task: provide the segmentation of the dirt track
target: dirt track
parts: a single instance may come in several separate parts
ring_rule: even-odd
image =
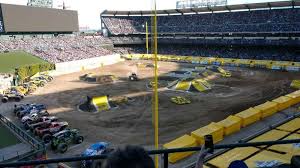
[[[56,77],[53,81],[42,88],[32,95],[26,98],[25,102],[32,102],[43,103],[47,105],[50,113],[68,122],[73,128],[79,128],[85,139],[84,146],[99,141],[107,141],[115,145],[124,144],[150,145],[153,144],[153,137],[151,103],[151,92],[146,88],[146,84],[152,76],[153,72],[151,68],[143,68],[138,70],[138,74],[143,80],[136,82],[128,82],[127,77],[132,71],[136,71],[133,65],[134,61],[128,61],[98,69]],[[159,94],[159,106],[160,130],[159,137],[161,145],[182,135],[190,132],[213,121],[218,121],[224,119],[229,115],[234,114],[250,107],[272,99],[292,91],[289,87],[290,81],[298,76],[299,78],[299,73],[275,72],[264,70],[258,70],[242,68],[235,68],[232,72],[232,78],[218,78],[211,81],[213,88],[209,93],[193,93],[177,92],[163,89]],[[125,105],[116,110],[92,114],[78,111],[77,106],[80,102],[85,101],[87,95],[91,96],[107,95],[116,96],[131,95],[135,96],[135,101],[130,105]],[[123,79],[119,82],[112,84],[92,84],[79,81],[78,77],[89,72],[106,75],[115,75]],[[159,64],[159,73],[162,74],[174,70],[191,66],[192,65],[161,62]],[[192,100],[192,104],[181,106],[175,105],[170,102],[170,97],[180,95],[188,97]]]

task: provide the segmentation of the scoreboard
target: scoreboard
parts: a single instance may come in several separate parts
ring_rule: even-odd
[[[5,33],[17,33],[21,32],[25,33],[28,32],[32,33],[37,32],[37,33],[46,32],[78,32],[79,30],[78,19],[78,15],[77,11],[48,8],[28,6],[17,5],[5,4],[0,5],[1,12],[0,17],[2,14],[2,23]]]

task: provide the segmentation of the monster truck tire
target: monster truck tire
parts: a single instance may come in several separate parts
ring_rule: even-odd
[[[42,139],[44,143],[48,143],[51,142],[51,135],[50,134],[47,134],[43,135]]]
[[[79,136],[75,137],[75,143],[78,144],[82,143],[84,139],[84,137],[82,136]]]
[[[3,97],[2,100],[3,103],[7,103],[8,102],[8,98],[7,97]]]
[[[44,87],[45,86],[45,82],[41,82],[40,85],[40,87]]]
[[[66,143],[62,143],[57,146],[57,150],[61,153],[65,153],[68,149],[68,145]]]
[[[21,118],[21,113],[19,112],[17,112],[16,115],[18,118]]]

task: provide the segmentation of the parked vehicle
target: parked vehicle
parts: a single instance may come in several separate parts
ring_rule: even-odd
[[[64,130],[59,132],[55,134],[51,137],[45,137],[45,139],[46,143],[51,140],[51,146],[52,150],[55,150],[60,152],[61,153],[65,153],[68,149],[68,145],[72,143],[78,144],[82,143],[84,139],[82,135],[81,137],[79,134],[79,131],[76,129],[66,129]]]
[[[18,91],[13,89],[14,90],[9,90],[11,89],[4,91],[2,95],[1,101],[4,103],[6,103],[10,101],[20,102],[24,97],[24,94],[23,94]]]
[[[50,115],[49,114],[47,111],[46,107],[43,105],[36,105],[32,106],[28,106],[23,109],[23,110],[16,112],[16,116],[20,118],[23,118],[24,116],[33,114],[38,113],[41,115],[46,116]]]
[[[15,103],[14,107],[14,111],[15,115],[16,113],[24,110],[28,110],[29,108],[36,107],[42,109],[46,109],[46,106],[42,104],[39,104],[33,103],[31,104],[20,104],[16,105]]]
[[[67,129],[68,123],[66,122],[51,122],[51,123],[47,125],[48,124],[41,126],[43,127],[39,127],[35,128],[34,134],[39,137],[45,142],[48,141],[49,143],[49,138],[54,134],[65,129],[66,127]]]
[[[98,142],[94,144],[93,144],[80,155],[83,156],[92,156],[104,154],[110,153],[113,149],[109,148],[109,143],[105,142]],[[101,167],[101,161],[97,160],[93,161],[94,160],[83,160],[81,163],[81,167],[87,168],[96,167],[96,165],[100,167]]]
[[[57,117],[53,116],[46,116],[42,113],[32,113],[34,114],[27,115],[22,118],[21,121],[24,126],[28,124],[31,124],[44,121],[46,120],[57,121],[58,119]]]

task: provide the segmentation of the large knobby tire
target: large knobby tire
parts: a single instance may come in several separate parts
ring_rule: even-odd
[[[45,82],[41,82],[40,85],[40,87],[44,87],[45,86]]]
[[[65,153],[68,149],[68,145],[66,143],[62,143],[57,146],[57,150],[61,153]]]
[[[17,102],[20,102],[22,98],[18,96],[13,99]]]
[[[48,79],[49,82],[53,80],[53,77],[49,76]]]
[[[21,118],[22,114],[21,116],[21,112],[17,112],[16,115],[18,118]]]
[[[3,103],[7,103],[8,102],[8,98],[7,97],[3,97],[2,100]]]
[[[78,144],[82,143],[84,141],[84,137],[82,136],[79,136],[75,137],[75,143]]]
[[[43,135],[42,139],[45,144],[46,142],[46,144],[50,142],[51,142],[51,140],[52,136],[50,134],[46,134],[44,135]]]

